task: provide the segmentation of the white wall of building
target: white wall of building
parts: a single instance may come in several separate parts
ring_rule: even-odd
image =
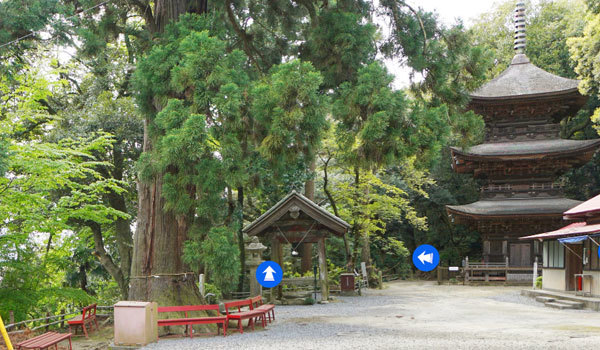
[[[565,269],[548,269],[544,268],[546,269],[542,269],[542,289],[546,290],[557,291],[566,291],[566,282]]]

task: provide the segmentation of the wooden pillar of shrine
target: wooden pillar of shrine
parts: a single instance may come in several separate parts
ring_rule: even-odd
[[[283,250],[282,243],[277,239],[279,238],[273,238],[271,244],[271,259],[278,264],[283,268]],[[276,287],[275,286],[276,290],[277,299],[282,299],[283,295],[282,286],[280,285]]]

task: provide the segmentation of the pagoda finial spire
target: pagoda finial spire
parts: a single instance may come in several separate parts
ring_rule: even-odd
[[[525,2],[518,0],[516,4],[515,17],[515,26],[514,49],[516,54],[524,54],[526,45],[525,14]]]

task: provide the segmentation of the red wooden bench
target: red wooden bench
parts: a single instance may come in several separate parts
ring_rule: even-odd
[[[228,302],[224,304],[227,316],[227,320],[238,320],[238,329],[242,334],[243,332],[242,320],[249,319],[249,325],[254,331],[254,323],[255,319],[259,318],[262,320],[262,324],[263,328],[266,327],[265,316],[266,311],[262,310],[254,310],[253,307],[252,300],[250,299]],[[230,312],[230,308],[237,308],[237,312]],[[248,307],[248,310],[242,311],[241,307]]]
[[[48,332],[43,334],[19,343],[15,345],[16,350],[27,349],[46,349],[54,344],[56,350],[58,348],[58,343],[65,340],[69,339],[69,349],[72,349],[71,338],[71,333],[63,334],[55,332]]]
[[[193,331],[192,324],[217,324],[217,334],[221,334],[219,333],[221,326],[223,329],[223,336],[226,336],[227,330],[227,316],[220,314],[218,305],[195,305],[191,306],[176,306],[158,307],[158,313],[173,312],[184,312],[186,318],[158,319],[158,326],[172,326],[183,325],[188,326],[188,331],[190,338],[193,338]],[[208,311],[210,310],[216,310],[218,316],[198,317],[189,317],[187,312],[194,311]]]
[[[253,309],[256,310],[264,310],[267,317],[268,322],[270,323],[275,319],[274,312],[275,305],[271,304],[264,304],[262,297],[261,295],[251,298],[251,301],[253,305]]]
[[[71,327],[75,327],[75,332],[77,332],[77,327],[81,326],[84,334],[87,339],[88,333],[86,328],[86,324],[91,323],[96,325],[96,329],[99,330],[98,325],[96,315],[97,304],[93,304],[83,308],[82,314],[67,321],[69,328],[69,332],[72,333]]]

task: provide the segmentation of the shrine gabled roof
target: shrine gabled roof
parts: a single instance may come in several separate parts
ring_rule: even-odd
[[[600,195],[597,195],[589,200],[580,204],[577,206],[570,209],[564,213],[564,219],[568,220],[579,219],[584,219],[587,217],[596,217],[600,216]]]
[[[525,199],[515,198],[516,199],[494,200],[483,200],[465,205],[447,206],[449,213],[460,214],[471,216],[507,216],[528,215],[532,216],[539,215],[546,215],[553,214],[562,215],[563,212],[581,203],[580,201],[573,200],[565,198],[529,198]]]
[[[465,150],[457,147],[450,147],[453,152],[458,154],[467,156],[484,157],[518,156],[545,155],[559,153],[580,152],[589,149],[600,146],[600,139],[585,140],[553,139],[551,140],[519,141],[511,142],[488,143],[477,145]]]
[[[542,96],[549,95],[557,95],[577,91],[579,81],[558,76],[550,73],[533,65],[524,54],[516,54],[509,67],[498,76],[485,84],[471,94],[472,100],[482,100],[505,99]]]
[[[329,229],[332,232],[339,235],[343,235],[350,227],[348,223],[318,205],[303,195],[295,191],[293,191],[286,196],[250,224],[243,228],[243,232],[251,236],[258,235],[274,224],[292,209],[296,207],[305,214]]]

